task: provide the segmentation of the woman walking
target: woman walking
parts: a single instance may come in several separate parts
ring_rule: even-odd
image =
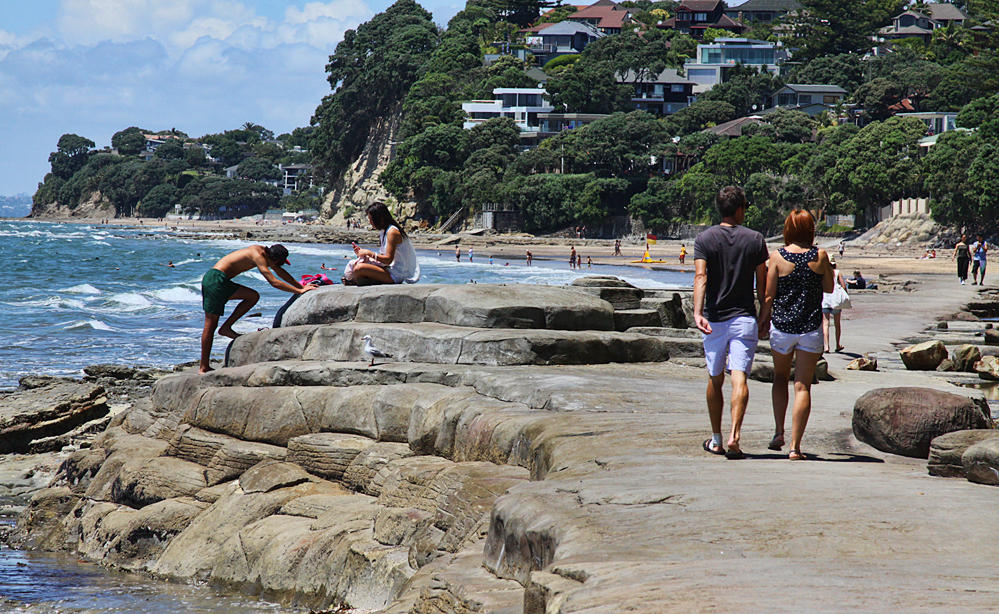
[[[834,282],[834,289],[832,293],[823,293],[822,304],[822,325],[824,345],[824,352],[828,353],[830,349],[830,326],[835,325],[835,352],[840,352],[845,348],[841,343],[841,334],[842,326],[841,321],[842,299],[847,296],[845,279],[839,271],[835,260],[830,256],[830,263],[833,268]]]
[[[957,274],[961,284],[964,285],[968,276],[968,268],[970,260],[970,251],[966,235],[962,234],[959,241],[956,245],[952,259],[957,261]]]
[[[801,442],[811,407],[810,391],[816,364],[821,355],[823,346],[821,305],[823,292],[832,292],[834,288],[834,272],[826,252],[814,245],[815,220],[807,210],[798,209],[791,212],[786,219],[783,233],[785,246],[770,255],[765,299],[759,323],[760,335],[766,337],[771,320],[774,329],[769,332],[774,363],[772,398],[775,423],[775,434],[768,447],[779,451],[784,444],[784,426],[788,400],[788,382],[793,359],[795,368],[791,439],[788,458],[793,461],[806,459],[801,450]]]
[[[369,222],[374,229],[381,231],[381,244],[378,252],[361,248],[354,243],[354,251],[358,258],[348,263],[345,273],[345,283],[382,284],[415,283],[420,279],[420,269],[415,250],[409,238],[397,223],[384,203],[374,203],[366,209]]]

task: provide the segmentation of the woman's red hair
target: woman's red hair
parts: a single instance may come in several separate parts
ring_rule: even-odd
[[[785,245],[796,243],[809,246],[814,243],[815,227],[815,221],[812,215],[809,211],[801,209],[795,209],[789,213],[784,225],[783,234]]]

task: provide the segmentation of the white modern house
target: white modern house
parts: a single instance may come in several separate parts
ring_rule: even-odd
[[[718,38],[714,42],[697,45],[696,58],[686,62],[684,68],[687,79],[695,83],[694,93],[700,93],[709,89],[714,85],[725,81],[729,70],[739,65],[762,69],[775,75],[780,74],[780,67],[788,58],[788,53],[780,43],[742,38]]]
[[[467,115],[463,128],[468,129],[494,118],[507,117],[513,119],[520,129],[522,138],[536,136],[540,131],[540,121],[538,115],[542,113],[550,113],[556,109],[548,102],[546,89],[540,88],[497,88],[493,90],[494,100],[474,100],[462,103],[462,109]]]

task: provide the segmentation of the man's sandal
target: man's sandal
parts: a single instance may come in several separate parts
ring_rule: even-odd
[[[806,460],[806,456],[799,450],[790,450],[788,456],[788,460],[795,461]]]

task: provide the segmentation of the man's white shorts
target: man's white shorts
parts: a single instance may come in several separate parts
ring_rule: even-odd
[[[821,328],[801,334],[783,333],[772,326],[770,337],[770,343],[772,351],[786,355],[797,349],[807,352],[821,354],[824,349],[824,340]]]
[[[708,371],[710,376],[720,375],[726,368],[731,371],[750,372],[758,340],[758,327],[756,318],[746,316],[739,316],[729,320],[718,322],[709,322],[713,333],[703,336],[703,342]]]

